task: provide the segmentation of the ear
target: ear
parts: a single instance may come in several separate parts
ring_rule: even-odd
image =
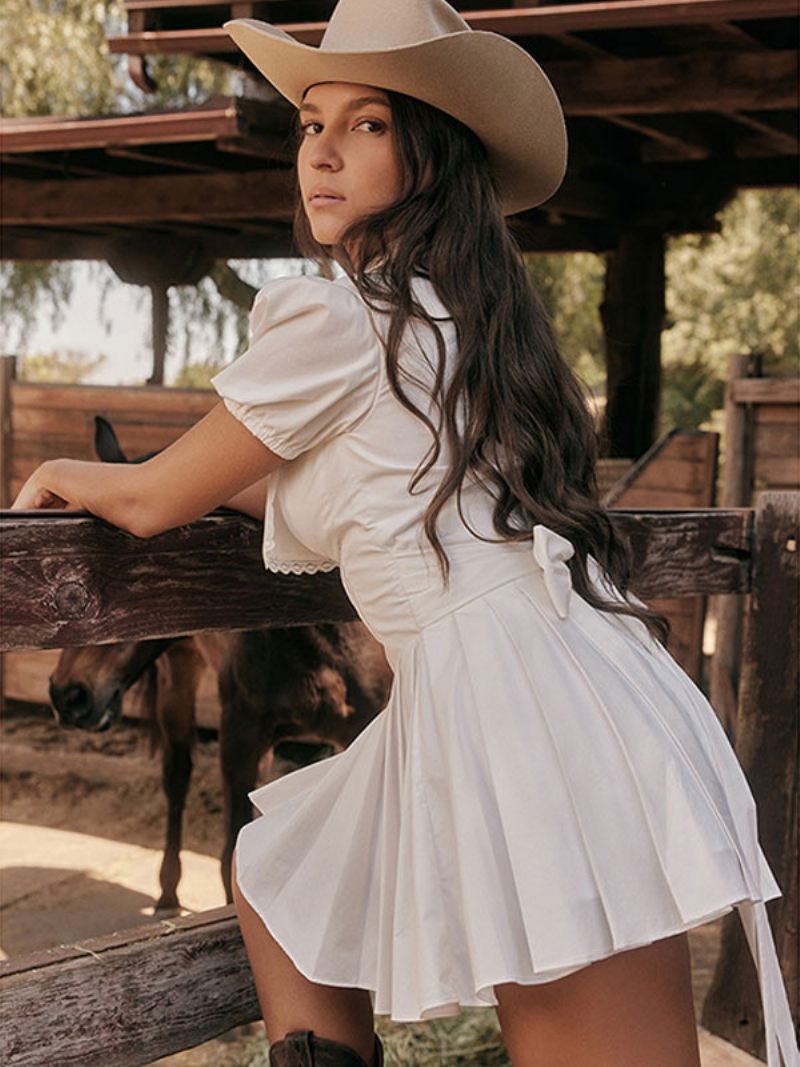
[[[103,416],[95,415],[94,420],[95,425],[94,444],[95,452],[99,459],[105,462],[118,463],[127,463],[128,460],[119,443],[115,432],[112,426]]]

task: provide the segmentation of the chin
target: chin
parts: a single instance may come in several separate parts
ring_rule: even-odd
[[[312,226],[312,233],[314,238],[319,244],[328,245],[332,245],[337,242],[339,235],[342,231],[341,227],[336,228],[329,226]]]

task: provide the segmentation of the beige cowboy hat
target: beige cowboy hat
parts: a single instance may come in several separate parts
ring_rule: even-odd
[[[224,22],[224,29],[275,89],[298,108],[306,88],[319,82],[346,81],[404,93],[439,108],[468,126],[485,144],[507,216],[537,205],[551,197],[561,183],[566,168],[567,140],[562,109],[553,86],[537,62],[517,44],[496,33],[472,30],[458,12],[443,0],[340,0],[330,18],[319,47],[305,45],[271,24],[245,17]]]

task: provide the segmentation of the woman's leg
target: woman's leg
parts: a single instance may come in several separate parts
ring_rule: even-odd
[[[686,932],[641,947],[618,953],[557,980],[539,985],[504,983],[494,987],[498,1001],[497,1014],[513,1067],[700,1067],[691,982],[691,960]]]
[[[315,1036],[333,1039],[349,1046],[371,1064],[374,1051],[374,1021],[370,996],[367,990],[329,986],[311,982],[301,974],[241,894],[237,882],[234,856],[232,875],[234,903],[252,971],[269,1041],[274,1044],[292,1030],[312,1029]]]

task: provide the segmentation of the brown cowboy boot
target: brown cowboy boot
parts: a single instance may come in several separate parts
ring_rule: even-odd
[[[335,1040],[315,1036],[312,1030],[296,1030],[286,1034],[284,1038],[269,1047],[269,1067],[384,1067],[383,1047],[379,1035],[375,1034],[375,1047],[373,1062],[369,1064],[349,1046]]]

